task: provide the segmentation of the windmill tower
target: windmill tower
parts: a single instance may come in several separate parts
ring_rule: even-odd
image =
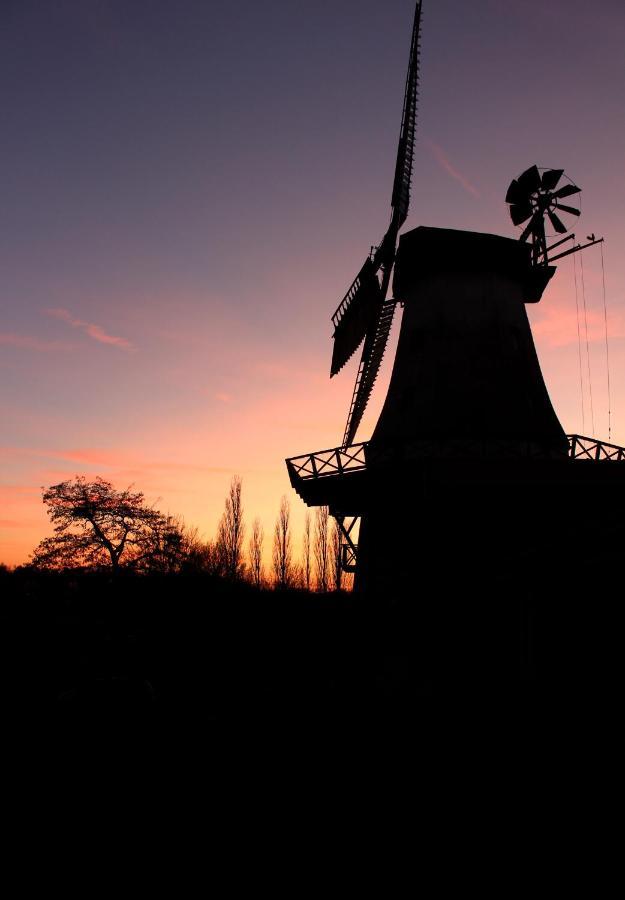
[[[554,260],[584,248],[578,244],[554,256],[552,252],[574,234],[547,246],[546,219],[558,235],[567,230],[559,215],[578,216],[579,210],[561,203],[581,190],[563,178],[563,170],[530,168],[511,183],[506,196],[514,225],[525,225],[519,239],[423,226],[398,236],[408,214],[416,127],[421,0],[417,0],[388,230],[366,260],[332,319],[335,336],[330,376],[336,375],[362,344],[362,353],[341,447],[287,459],[291,484],[308,505],[327,505],[342,529],[344,569],[356,572],[356,588],[381,592],[413,591],[416,584],[434,586],[452,570],[483,573],[485,562],[512,570],[520,556],[544,552],[563,536],[562,517],[575,517],[575,488],[595,481],[597,503],[625,477],[623,465],[591,472],[570,463],[585,455],[598,459],[623,460],[625,450],[565,433],[552,406],[536,354],[525,305],[538,302],[555,271]],[[353,443],[383,358],[396,307],[404,308],[397,350],[386,400],[370,441]]]

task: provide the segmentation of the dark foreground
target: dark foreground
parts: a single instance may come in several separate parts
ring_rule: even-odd
[[[162,741],[211,744],[227,735],[248,735],[261,742],[282,735],[303,733],[322,740],[359,731],[422,742],[460,730],[464,741],[505,734],[529,744],[561,737],[583,743],[619,741],[623,685],[623,620],[620,593],[595,569],[537,587],[511,580],[471,596],[448,572],[439,583],[408,597],[364,597],[356,595],[263,592],[202,577],[132,578],[37,576],[21,573],[2,576],[2,706],[15,734],[41,729],[47,735],[79,729],[129,736],[157,731]]]

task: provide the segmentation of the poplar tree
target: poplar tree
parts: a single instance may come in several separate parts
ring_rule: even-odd
[[[281,499],[279,512],[275,523],[273,549],[273,566],[275,586],[282,589],[291,586],[293,578],[291,540],[290,515],[290,508],[288,499],[284,495]]]
[[[303,557],[302,572],[304,585],[307,591],[310,591],[311,587],[311,519],[310,512],[307,511],[305,517],[303,541]]]
[[[262,553],[264,538],[264,532],[259,518],[258,517],[253,520],[252,532],[249,543],[250,573],[253,584],[260,589],[262,582]]]
[[[327,506],[323,506],[316,509],[314,548],[314,553],[316,565],[317,589],[322,592],[326,592],[328,588],[329,564],[329,537],[328,533],[329,515],[329,510]]]
[[[228,495],[225,501],[224,510],[219,524],[216,545],[218,555],[220,559],[224,575],[232,580],[240,577],[243,568],[242,551],[244,532],[242,497],[242,479],[236,474],[231,481]]]

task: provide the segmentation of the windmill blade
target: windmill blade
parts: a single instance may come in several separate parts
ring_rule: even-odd
[[[529,202],[524,204],[512,205],[510,208],[510,214],[514,225],[522,224],[525,221],[533,214],[533,208]]]
[[[568,197],[581,192],[581,189],[575,185],[569,184],[564,186],[558,190],[554,192],[553,196],[557,199]]]
[[[408,215],[414,153],[418,89],[419,46],[422,0],[417,0],[416,4],[400,134],[392,196],[393,213],[389,229],[374,258],[374,269],[383,268],[383,277],[375,319],[367,330],[361,359],[343,440],[344,445],[351,443],[361,420],[376,379],[386,346],[394,312],[394,303],[385,301],[394,260],[398,233]]]
[[[356,350],[373,324],[382,300],[380,284],[376,275],[376,267],[369,256],[331,319],[335,328],[333,353],[331,367],[331,377],[337,374]]]
[[[406,220],[409,208],[414,151],[416,123],[418,88],[419,45],[421,12],[421,0],[417,0],[414,20],[409,64],[407,76],[401,127],[391,204],[397,219],[398,230]]]
[[[505,198],[505,202],[512,204],[521,204],[527,202],[527,195],[519,185],[518,181],[514,179],[509,186]]]
[[[541,177],[536,165],[534,165],[521,174],[517,180],[520,187],[526,198],[531,194],[539,190],[541,186]]]
[[[563,204],[557,203],[557,209],[568,213],[576,216],[580,216],[580,210]]]
[[[536,228],[539,223],[540,218],[540,214],[535,214],[531,219],[529,223],[521,235],[519,239],[522,242],[527,240],[530,235]]]
[[[541,185],[542,189],[548,191],[553,191],[555,188],[564,172],[564,169],[551,169],[543,172],[542,176]]]
[[[365,342],[354,389],[343,440],[343,447],[349,446],[353,442],[379,371],[386,347],[394,315],[395,303],[391,301],[382,304],[374,327],[368,332]]]
[[[555,213],[550,210],[547,210],[547,214],[549,218],[552,225],[556,231],[558,233],[562,234],[567,232],[567,228]]]

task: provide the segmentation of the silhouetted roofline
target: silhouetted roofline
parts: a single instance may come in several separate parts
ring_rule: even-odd
[[[525,302],[538,302],[548,282],[555,272],[555,267],[534,267],[531,262],[531,248],[525,242],[493,234],[420,226],[402,235],[397,255],[393,285],[393,294],[396,299],[404,300],[414,288],[417,281],[434,273],[465,273],[490,272],[507,276],[520,282],[523,287]]]

